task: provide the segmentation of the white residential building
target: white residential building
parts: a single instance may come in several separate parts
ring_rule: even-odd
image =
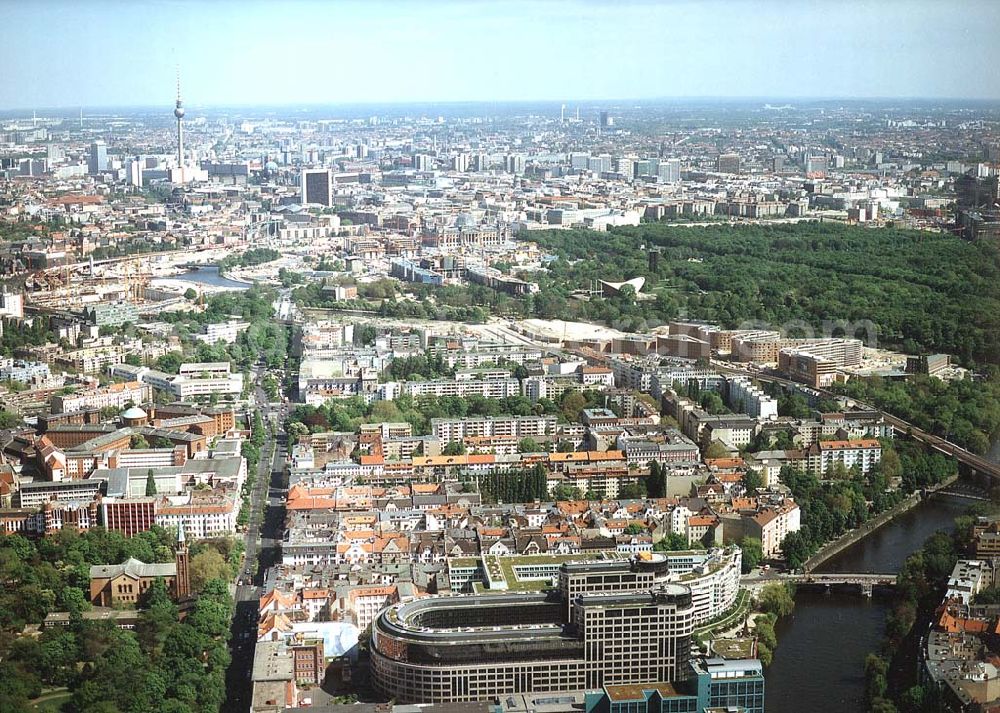
[[[239,334],[251,325],[247,322],[232,320],[221,323],[213,323],[205,325],[205,332],[195,336],[200,340],[210,345],[218,343],[231,344],[235,342]]]
[[[800,518],[801,512],[797,504],[791,500],[785,500],[781,505],[763,507],[754,514],[744,516],[744,525],[746,534],[751,537],[755,537],[761,541],[764,558],[773,557],[780,552],[781,544],[786,535],[791,532],[797,532],[800,528]]]
[[[111,408],[124,409],[128,404],[139,405],[151,401],[151,390],[149,386],[138,381],[113,384],[93,390],[70,394],[53,396],[51,402],[51,410],[53,414],[69,413],[92,408],[100,409]]]
[[[235,533],[241,502],[238,497],[218,497],[212,502],[205,502],[200,498],[196,501],[190,493],[180,496],[168,497],[169,504],[159,504],[155,518],[156,524],[167,529],[178,528],[182,525],[187,536],[197,539],[226,536]]]
[[[775,420],[778,416],[777,401],[751,382],[749,378],[744,377],[726,378],[726,384],[729,407],[739,412],[761,420]]]
[[[466,379],[403,382],[400,386],[400,393],[415,397],[426,396],[455,396],[466,397],[474,395],[494,399],[507,398],[520,395],[520,382],[516,379],[505,378],[501,379],[476,380]]]
[[[499,436],[520,438],[545,436],[556,433],[557,419],[553,414],[546,416],[500,417],[440,418],[431,419],[432,434],[443,443],[462,440],[467,437],[494,437]]]
[[[841,441],[819,441],[813,444],[807,451],[807,462],[810,472],[822,477],[827,473],[830,467],[836,463],[841,463],[849,470],[857,465],[862,474],[867,474],[871,467],[881,459],[881,443],[875,439],[860,439]]]
[[[181,366],[181,373],[174,375],[146,367],[138,367],[122,364],[111,367],[111,376],[140,381],[155,389],[168,392],[180,400],[215,394],[224,395],[230,394],[239,395],[243,389],[243,374],[238,372],[232,373],[228,362],[221,363],[187,364]]]

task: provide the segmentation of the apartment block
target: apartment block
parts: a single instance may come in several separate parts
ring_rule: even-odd
[[[439,418],[431,419],[432,434],[443,443],[461,440],[468,437],[482,437],[505,436],[520,438],[545,436],[555,433],[558,419],[553,415],[547,416],[501,417],[474,417],[458,419]]]
[[[807,451],[807,464],[810,471],[821,477],[825,476],[833,464],[839,463],[849,470],[857,466],[863,474],[867,474],[871,467],[881,460],[881,443],[875,439],[861,439],[860,440],[820,441],[813,444]]]
[[[151,390],[148,385],[135,381],[113,384],[93,390],[69,394],[59,394],[52,397],[51,404],[51,411],[55,414],[68,413],[90,409],[97,409],[110,408],[123,409],[130,405],[137,405],[145,403],[151,400]]]

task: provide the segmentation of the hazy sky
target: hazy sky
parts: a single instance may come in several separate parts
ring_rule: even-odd
[[[927,97],[1000,98],[1000,0],[497,0],[297,1],[213,0],[0,0],[0,109],[24,108],[169,104],[173,97],[175,65],[180,64],[185,101],[193,105],[425,101],[606,99],[668,97]]]

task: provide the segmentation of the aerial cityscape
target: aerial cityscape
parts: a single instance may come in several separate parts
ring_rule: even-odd
[[[0,84],[0,711],[8,713],[751,713],[1000,711],[1000,73],[1000,5],[984,0],[869,2],[574,0],[127,3],[111,0],[0,1],[4,79]]]

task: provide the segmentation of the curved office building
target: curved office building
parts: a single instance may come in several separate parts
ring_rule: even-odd
[[[644,592],[585,593],[567,601],[564,589],[543,594],[497,594],[430,597],[384,609],[373,624],[371,669],[380,692],[401,702],[427,703],[476,701],[511,693],[597,688],[607,685],[646,682],[671,682],[683,677],[687,671],[694,617],[691,589],[683,584],[666,583]]]
[[[641,553],[630,560],[594,561],[569,562],[560,566],[558,573],[559,588],[563,593],[563,600],[569,605],[578,596],[584,594],[635,591],[646,591],[668,583],[682,584],[690,588],[694,607],[694,617],[696,625],[721,615],[735,604],[739,595],[742,553],[738,547],[702,551],[655,553]]]

